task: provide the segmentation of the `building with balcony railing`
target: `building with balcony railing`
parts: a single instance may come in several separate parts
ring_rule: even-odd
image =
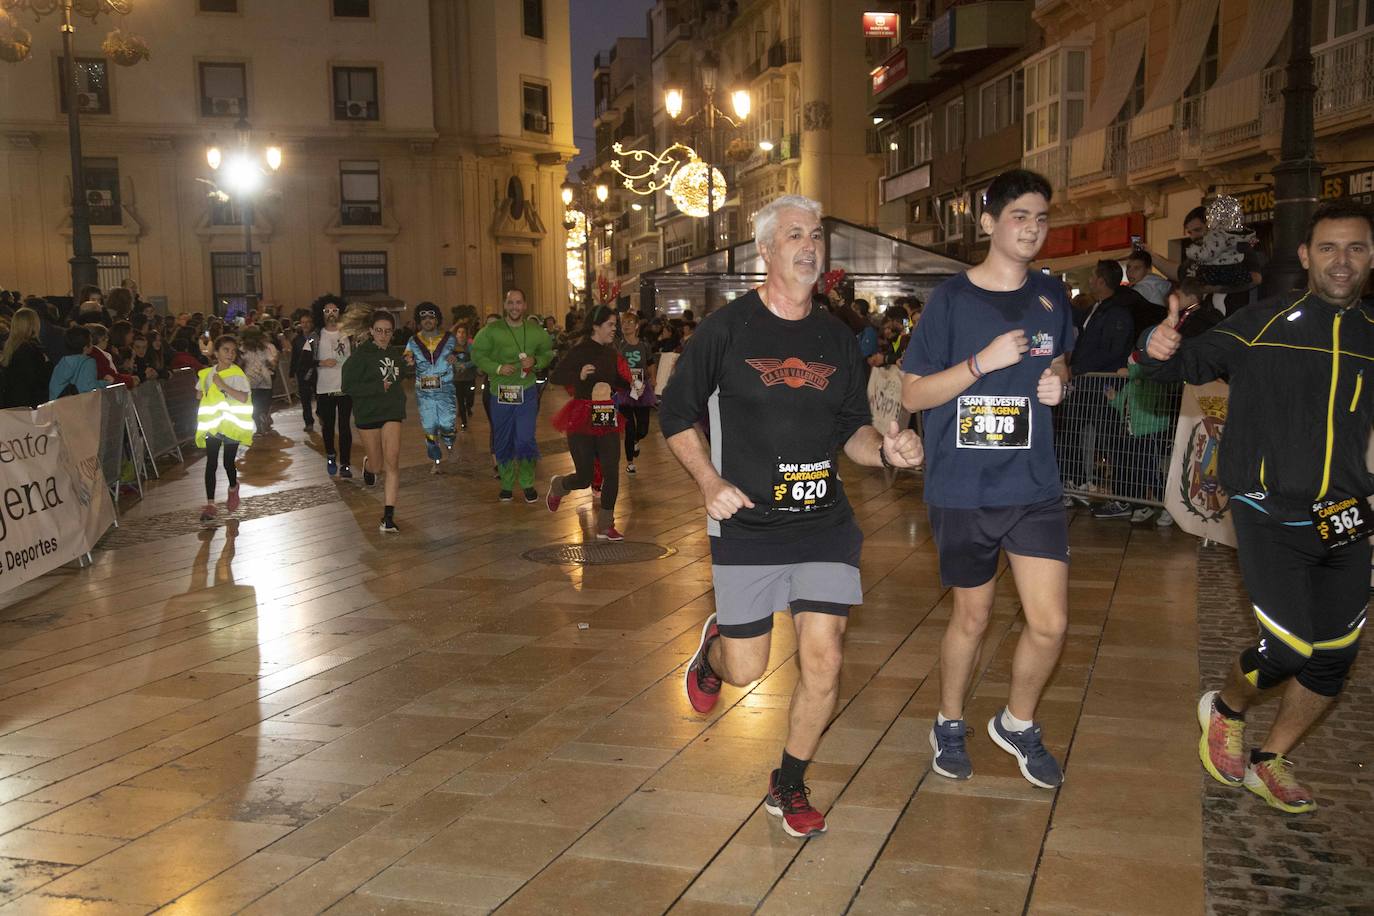
[[[647,16],[650,93],[635,111],[652,115],[632,144],[617,112],[614,71],[626,52],[619,41],[614,62],[609,51],[594,60],[593,78],[598,81],[597,129],[598,154],[619,139],[627,146],[663,150],[677,140],[691,145],[723,172],[729,192],[715,221],[718,238],[710,239],[709,220],[684,216],[665,192],[643,199],[624,194],[613,199],[613,209],[639,204],[628,229],[615,230],[608,244],[608,270],[629,263],[631,276],[617,276],[633,303],[639,304],[634,278],[643,271],[731,245],[752,236],[752,216],[763,205],[783,194],[804,193],[821,201],[827,212],[869,227],[877,224],[876,187],[882,160],[869,151],[875,142],[865,110],[849,102],[864,92],[865,74],[841,65],[841,61],[862,59],[865,49],[860,15],[847,0],[658,0]],[[704,121],[681,123],[702,107],[699,80],[701,64],[709,55],[717,61],[717,105],[727,107],[728,90],[747,88],[751,94],[751,112],[737,129],[720,122],[715,138],[705,137]],[[663,90],[670,85],[684,89],[686,97],[680,120],[671,119],[663,109]]]
[[[978,260],[988,244],[978,225],[983,190],[995,175],[1020,163],[1027,90],[1022,62],[1039,44],[1039,32],[1032,21],[1030,0],[969,1],[911,5],[900,17],[900,35],[885,48],[872,48],[885,54],[870,62],[867,106],[885,173],[878,187],[881,230],[965,260]]]
[[[1105,6],[1090,0],[1040,0],[1033,14],[1045,34],[1045,50],[1026,63],[1028,75],[1042,56],[1082,57],[1083,76],[1055,84],[1038,83],[1039,99],[1027,88],[1023,164],[1049,175],[1057,191],[1053,231],[1044,253],[1050,266],[1066,269],[1127,252],[1131,235],[1140,235],[1153,250],[1180,255],[1183,216],[1209,193],[1231,193],[1239,199],[1263,246],[1270,240],[1273,203],[1272,168],[1278,161],[1283,114],[1283,93],[1293,4],[1286,0],[1134,0]],[[1322,196],[1371,199],[1374,152],[1374,1],[1314,2],[1312,40],[1317,91],[1314,112],[1318,159],[1328,163]],[[1042,128],[1032,126],[1032,110],[1050,109]]]
[[[464,16],[452,0],[333,3],[188,2],[139,4],[149,11],[133,23],[152,47],[152,58],[132,68],[118,67],[100,48],[109,24],[79,18],[75,36],[78,90],[59,77],[60,33],[54,19],[26,23],[34,40],[30,61],[0,64],[0,173],[7,177],[0,215],[0,275],[12,287],[41,294],[67,293],[72,240],[67,103],[77,106],[83,128],[84,195],[92,209],[92,240],[105,285],[132,277],[150,301],[176,311],[222,309],[249,293],[242,206],[213,201],[200,180],[211,178],[205,148],[232,144],[239,117],[247,117],[257,143],[276,142],[285,152],[282,167],[252,211],[253,292],[289,311],[330,290],[351,296],[491,306],[510,284],[526,288],[536,311],[559,313],[567,307],[560,190],[572,154],[568,2],[471,4]]]

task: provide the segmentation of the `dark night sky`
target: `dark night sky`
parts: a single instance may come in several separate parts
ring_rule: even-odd
[[[646,14],[653,6],[654,0],[570,0],[572,60],[572,79],[575,143],[582,152],[569,168],[570,175],[594,157],[594,95],[592,77],[594,54],[611,47],[617,37],[644,37],[646,33]]]

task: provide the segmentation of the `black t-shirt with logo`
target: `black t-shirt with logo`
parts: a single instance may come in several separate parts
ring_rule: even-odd
[[[716,562],[787,563],[824,559],[792,548],[853,519],[838,471],[838,453],[857,430],[871,422],[858,344],[847,326],[826,312],[814,310],[801,320],[784,320],[768,310],[754,290],[708,315],[679,356],[660,406],[661,424],[667,438],[690,428],[699,418],[708,417],[712,462],[723,478],[743,491],[755,503],[724,522],[708,522]]]

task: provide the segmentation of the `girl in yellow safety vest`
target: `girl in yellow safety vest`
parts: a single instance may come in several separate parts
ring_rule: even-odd
[[[217,512],[214,502],[218,460],[222,449],[224,468],[229,486],[225,510],[232,512],[238,508],[240,500],[235,461],[240,445],[246,446],[251,443],[254,431],[253,412],[250,402],[250,382],[243,370],[235,363],[238,353],[238,341],[233,335],[222,335],[214,341],[215,364],[199,371],[196,390],[200,396],[196,445],[206,448],[205,485],[207,501],[201,512],[201,522],[209,522]]]

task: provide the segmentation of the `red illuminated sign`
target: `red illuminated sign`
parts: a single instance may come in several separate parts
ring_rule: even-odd
[[[892,55],[871,73],[872,81],[872,92],[875,96],[905,77],[908,72],[906,48],[899,48],[897,52]]]
[[[864,34],[865,38],[897,38],[898,14],[889,12],[865,12],[863,16]]]

